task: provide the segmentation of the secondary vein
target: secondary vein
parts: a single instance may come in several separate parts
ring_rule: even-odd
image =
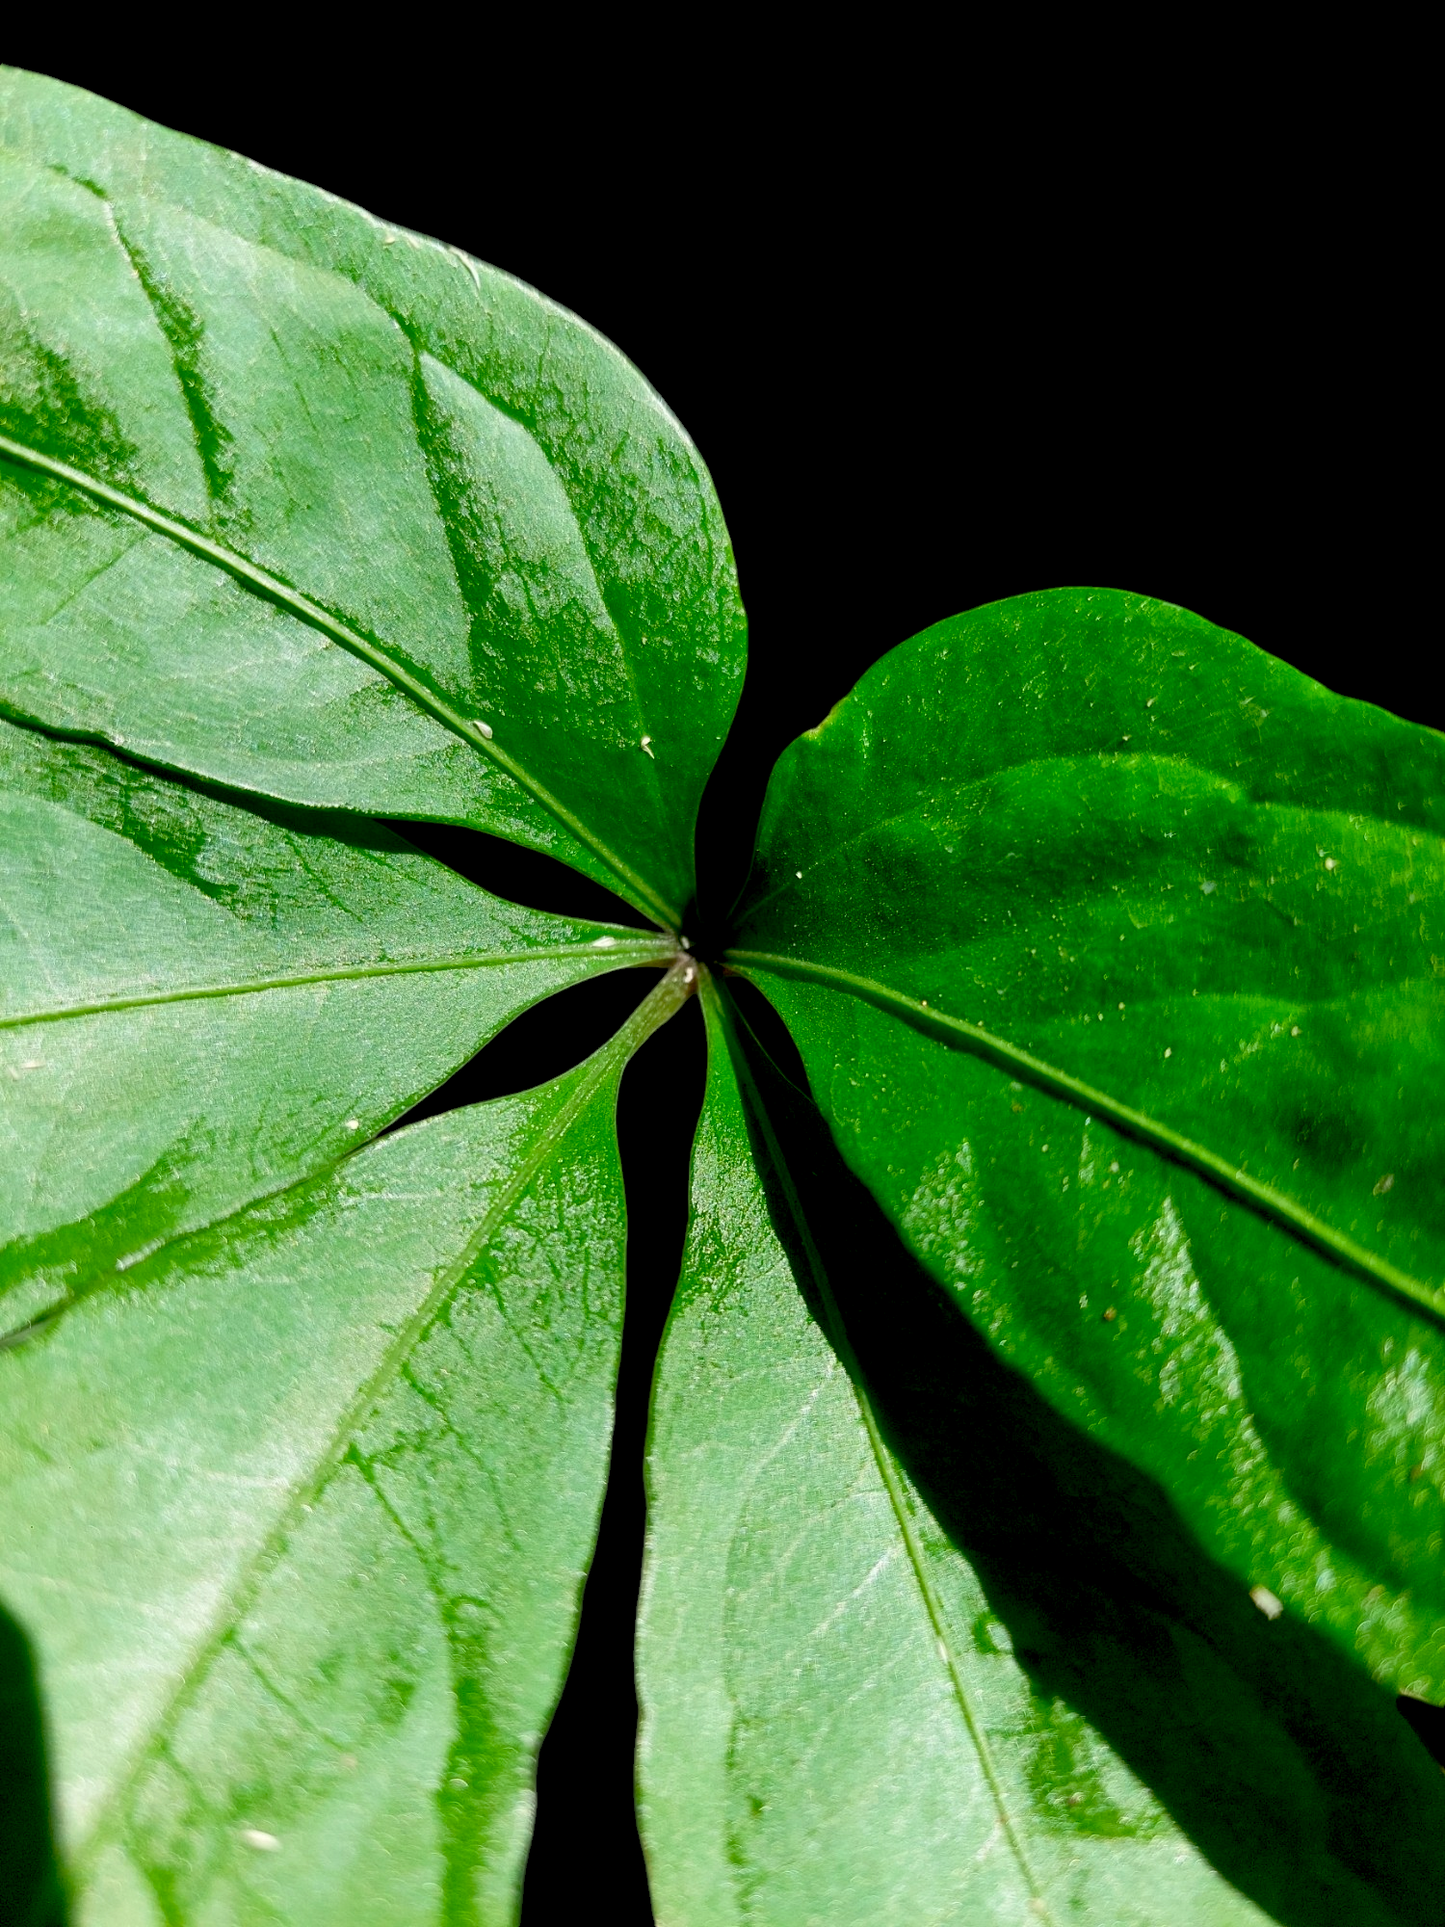
[[[850,994],[953,1047],[963,1049],[1011,1075],[1100,1118],[1153,1149],[1195,1171],[1374,1286],[1445,1324],[1445,1290],[1434,1289],[1324,1222],[1294,1199],[1253,1177],[1205,1145],[978,1026],[926,1006],[887,985],[835,967],[768,953],[739,949],[725,952],[724,962],[743,971],[762,970]]]
[[[238,580],[243,586],[286,609],[376,670],[435,720],[505,771],[642,899],[650,913],[675,930],[680,924],[680,913],[661,898],[642,877],[474,721],[465,716],[375,644],[281,578],[154,507],[73,466],[0,433],[0,455],[54,478],[129,516]]]

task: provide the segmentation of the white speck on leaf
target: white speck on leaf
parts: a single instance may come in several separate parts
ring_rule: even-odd
[[[1262,1585],[1257,1585],[1250,1590],[1250,1597],[1255,1606],[1271,1621],[1279,1617],[1283,1610],[1283,1604],[1274,1593]]]
[[[644,735],[641,739],[640,746],[643,751],[648,754],[651,759],[655,760],[654,752],[651,747],[652,738],[648,735]]]
[[[617,939],[608,935],[604,935],[593,941],[592,947],[599,948],[609,948],[615,946]]]
[[[280,1849],[281,1843],[278,1837],[263,1830],[252,1828],[242,1828],[240,1832],[240,1839],[247,1845],[258,1851],[274,1852]]]
[[[355,1131],[360,1129],[360,1120],[354,1117],[345,1120],[345,1128],[349,1131]]]
[[[493,731],[490,725],[480,719],[477,723],[477,727],[480,733],[485,739],[490,740],[493,738]]]

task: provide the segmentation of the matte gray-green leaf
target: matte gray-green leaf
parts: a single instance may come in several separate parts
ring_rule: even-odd
[[[656,942],[620,927],[581,925],[498,901],[376,825],[240,807],[122,763],[115,755],[0,723],[0,1062],[6,1082],[0,1121],[0,1313],[7,1333],[115,1278],[160,1246],[351,1151],[435,1086],[520,1010],[586,976],[660,954]]]
[[[149,1257],[46,1333],[0,1358],[0,1585],[34,1639],[53,1732],[63,1830],[84,1897],[77,1918],[89,1927],[268,1919],[309,1927],[392,1927],[397,1920],[513,1918],[530,1826],[535,1753],[561,1686],[605,1481],[622,1307],[624,1212],[613,1119],[617,1080],[631,1048],[678,996],[671,976],[604,1053],[540,1091],[449,1114],[381,1140],[321,1176]]]
[[[95,734],[149,760],[292,802],[470,823],[560,856],[674,926],[693,889],[693,816],[742,682],[743,624],[730,548],[707,473],[686,434],[630,364],[586,325],[508,275],[58,82],[8,71],[0,79],[0,614],[7,636],[0,699],[46,724]]]
[[[935,627],[880,662],[821,728],[792,747],[774,774],[739,951],[788,1021],[841,1148],[912,1247],[1009,1359],[1032,1374],[1058,1408],[1163,1482],[1202,1540],[1269,1614],[1284,1608],[1331,1632],[1384,1686],[1445,1695],[1440,1509],[1445,1471],[1445,1224],[1440,1104],[1445,927],[1445,741],[1326,691],[1244,643],[1177,609],[1103,591],[1017,598]]]

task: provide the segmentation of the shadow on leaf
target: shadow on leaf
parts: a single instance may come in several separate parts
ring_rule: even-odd
[[[33,1662],[27,1640],[15,1621],[0,1607],[0,1922],[12,1927],[64,1927],[66,1912],[55,1854],[50,1811],[49,1778]]]
[[[945,1531],[973,1566],[1037,1697],[1038,1747],[1032,1779],[1037,1824],[1064,1832],[1119,1833],[1129,1826],[1079,1771],[1070,1732],[1085,1720],[1098,1730],[1221,1874],[1284,1927],[1410,1927],[1438,1920],[1445,1839],[1445,1781],[1387,1692],[1327,1639],[1291,1615],[1268,1621],[1238,1579],[1203,1553],[1158,1485],[1054,1412],[1024,1377],[1005,1364],[907,1252],[869,1195],[845,1169],[817,1112],[795,1089],[802,1067],[787,1061],[787,1079],[751,1038],[746,1047],[884,1433]],[[774,1226],[790,1247],[798,1246],[780,1190],[774,1190]],[[754,1139],[761,1168],[769,1168],[760,1132]]]

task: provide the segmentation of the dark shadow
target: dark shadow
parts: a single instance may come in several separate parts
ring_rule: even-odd
[[[1396,1706],[1437,1765],[1445,1771],[1445,1706],[1438,1706],[1420,1699],[1413,1695],[1403,1693],[1397,1696]]]
[[[657,926],[622,898],[557,859],[488,834],[459,825],[401,819],[383,819],[390,830],[472,882],[507,901],[581,921],[616,923],[653,932]]]
[[[541,1085],[575,1067],[607,1042],[617,1032],[660,979],[657,968],[624,968],[586,980],[553,994],[516,1017],[449,1078],[386,1128],[392,1132],[455,1108],[510,1095]]]
[[[634,1757],[637,1717],[634,1677],[634,1639],[645,1527],[644,1452],[654,1364],[679,1270],[688,1212],[688,1170],[705,1069],[703,1028],[695,1000],[644,1044],[623,1075],[618,1120],[628,1211],[627,1296],[611,1472],[577,1640],[565,1690],[540,1754],[536,1822],[524,1887],[523,1927],[545,1927],[603,1916],[621,1927],[651,1927],[652,1914],[634,1807]]]
[[[749,1036],[746,1046],[885,1434],[954,1544],[968,1557],[1038,1696],[1062,1701],[1096,1727],[1219,1871],[1284,1927],[1432,1927],[1441,1920],[1445,1870],[1445,1781],[1385,1690],[1293,1614],[1267,1621],[1241,1582],[1201,1550],[1158,1485],[1055,1413],[1025,1378],[1001,1362],[943,1291],[913,1262],[871,1197],[845,1170],[820,1117]],[[1067,1800],[1068,1743],[1040,1728],[1036,1820],[1059,1833],[1119,1831],[1124,1820],[1089,1797]],[[773,1220],[793,1248],[797,1238],[778,1193]]]
[[[462,825],[399,818],[386,819],[355,812],[287,803],[232,787],[188,771],[172,768],[107,742],[95,732],[43,725],[0,701],[0,721],[47,740],[101,749],[107,757],[156,780],[245,812],[295,834],[328,836],[359,849],[392,852],[397,837],[503,900],[579,921],[614,923],[653,932],[658,926],[618,895],[555,858]],[[208,868],[187,876],[192,885],[208,892],[217,888]],[[171,819],[165,827],[173,841],[178,838],[178,825]]]
[[[44,1733],[31,1652],[24,1634],[9,1615],[0,1608],[0,1927],[64,1927],[67,1913],[54,1845]]]

